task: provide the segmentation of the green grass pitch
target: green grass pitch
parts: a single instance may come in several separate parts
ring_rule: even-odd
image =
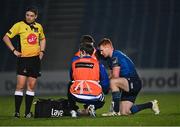
[[[176,126],[180,125],[180,103],[179,99],[180,97],[180,93],[162,93],[157,94],[153,93],[155,94],[140,94],[137,99],[136,102],[137,104],[149,101],[150,100],[156,99],[159,101],[160,109],[161,110],[160,115],[155,116],[151,110],[145,110],[141,112],[134,115],[128,116],[105,117],[101,117],[101,113],[107,112],[109,108],[111,96],[110,95],[106,96],[106,103],[102,109],[97,110],[97,118],[86,117],[70,118],[72,117],[51,118],[35,118],[26,119],[24,118],[17,119],[13,117],[12,117],[14,109],[14,97],[0,97],[0,125],[3,126],[7,125],[10,126],[30,126],[34,125],[39,126],[67,126],[65,125],[72,126],[133,126],[154,126],[152,125],[161,126]],[[24,111],[24,101],[21,108],[21,116],[23,115]],[[61,97],[55,96],[51,96],[47,97],[48,96],[42,98],[59,98]],[[33,104],[32,111],[34,111],[34,106]]]

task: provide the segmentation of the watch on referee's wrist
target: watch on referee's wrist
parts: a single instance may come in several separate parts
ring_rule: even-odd
[[[45,53],[45,51],[43,50],[39,51],[42,52],[44,55]]]
[[[16,49],[15,50],[15,47],[12,51],[13,54]]]

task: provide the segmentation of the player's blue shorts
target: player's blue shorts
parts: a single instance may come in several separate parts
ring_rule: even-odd
[[[138,78],[140,77],[132,77],[128,78],[125,78],[128,80],[129,86],[129,92],[124,91],[122,92],[121,101],[130,101],[134,103],[136,98],[142,87],[142,83],[140,79]]]

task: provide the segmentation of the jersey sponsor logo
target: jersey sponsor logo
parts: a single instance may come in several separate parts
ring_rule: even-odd
[[[118,65],[118,58],[117,57],[113,57],[112,60],[112,64],[114,65]]]
[[[33,34],[29,34],[27,38],[27,42],[32,45],[36,44],[37,42],[37,36],[36,35],[32,33]]]

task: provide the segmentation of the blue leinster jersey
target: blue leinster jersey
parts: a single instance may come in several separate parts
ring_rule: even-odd
[[[125,78],[132,77],[136,77],[138,76],[133,62],[132,63],[131,59],[122,52],[118,50],[114,50],[112,56],[109,60],[108,63],[111,70],[113,67],[120,66],[120,77],[127,77]]]

